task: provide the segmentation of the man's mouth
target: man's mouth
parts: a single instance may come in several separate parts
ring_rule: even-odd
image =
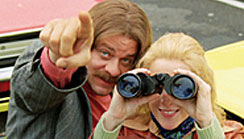
[[[112,84],[115,84],[117,81],[117,77],[113,77],[106,73],[100,72],[95,72],[94,75],[95,76],[104,81],[105,82]]]
[[[115,84],[113,82],[103,79],[105,78],[98,77],[99,79],[108,84]]]

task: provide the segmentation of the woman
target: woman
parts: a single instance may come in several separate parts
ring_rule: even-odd
[[[133,119],[127,120],[125,122],[120,133],[120,139],[124,136],[133,136],[139,138],[167,138],[171,139],[180,138],[208,138],[219,139],[224,138],[224,132],[221,127],[221,125],[225,127],[224,129],[232,129],[225,132],[226,138],[241,138],[241,134],[236,134],[237,131],[243,129],[242,125],[236,122],[233,123],[240,126],[235,126],[226,123],[224,111],[217,106],[215,102],[216,100],[216,92],[213,72],[209,66],[204,56],[204,51],[201,45],[193,38],[182,33],[170,33],[165,35],[155,42],[142,59],[138,62],[137,68],[148,68],[152,75],[159,73],[166,73],[172,76],[179,73],[187,75],[193,78],[197,85],[198,90],[195,98],[187,100],[179,100],[166,93],[164,89],[161,94],[158,94],[158,98],[138,108]],[[150,134],[146,132],[150,130]]]
[[[166,86],[163,84],[161,94],[153,94],[151,99],[143,99],[146,97],[124,98],[119,95],[115,88],[112,101],[109,109],[100,120],[98,125],[106,129],[116,129],[114,130],[108,130],[112,134],[107,138],[117,138],[118,133],[118,139],[155,139],[159,138],[176,139],[182,138],[185,139],[235,139],[241,139],[244,133],[240,131],[244,127],[239,123],[226,121],[224,111],[216,105],[216,92],[214,82],[214,77],[213,72],[208,65],[204,55],[204,51],[201,45],[193,38],[182,33],[170,33],[163,36],[153,44],[142,58],[137,65],[137,69],[130,71],[130,73],[136,74],[140,72],[153,76],[159,73],[167,74],[172,77],[178,74],[183,74],[189,76],[194,80],[197,87],[197,93],[193,98],[185,100],[180,100],[168,94],[165,90]],[[113,128],[105,128],[115,124],[120,126],[113,126]],[[118,131],[120,129],[122,121],[124,122],[119,134]],[[116,118],[116,124],[114,120],[111,120],[111,116]],[[148,103],[142,103],[143,101]]]

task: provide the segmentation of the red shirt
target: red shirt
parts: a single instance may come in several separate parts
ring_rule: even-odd
[[[93,122],[93,129],[95,129],[96,125],[98,122],[103,113],[108,110],[111,100],[111,96],[110,95],[102,96],[96,94],[92,89],[88,83],[87,81],[84,86],[83,87],[83,88],[85,91],[89,99],[90,104],[91,106]]]
[[[43,50],[41,57],[41,64],[45,75],[56,87],[60,88],[64,88],[71,80],[73,73],[79,68],[70,68],[65,69],[56,67],[51,61],[49,57],[49,49],[45,47]]]

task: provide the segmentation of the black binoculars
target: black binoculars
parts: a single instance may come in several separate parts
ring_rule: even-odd
[[[184,100],[193,98],[196,95],[197,91],[197,86],[195,82],[190,76],[183,74],[177,74],[171,77],[170,75],[162,73],[158,73],[153,76],[146,75],[145,73],[139,73],[135,74],[131,73],[124,73],[118,78],[117,85],[117,89],[121,96],[128,98],[144,96],[149,95],[154,93],[158,93],[161,94],[162,90],[163,87],[167,93],[168,94],[173,96],[178,99]]]

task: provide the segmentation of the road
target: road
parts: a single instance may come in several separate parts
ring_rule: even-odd
[[[201,44],[205,50],[209,50],[217,47],[235,42],[242,40],[244,40],[244,9],[238,8],[219,2],[215,0],[129,0],[134,2],[140,6],[146,13],[150,21],[153,28],[154,40],[158,39],[159,37],[167,32],[183,32],[196,38]]]

